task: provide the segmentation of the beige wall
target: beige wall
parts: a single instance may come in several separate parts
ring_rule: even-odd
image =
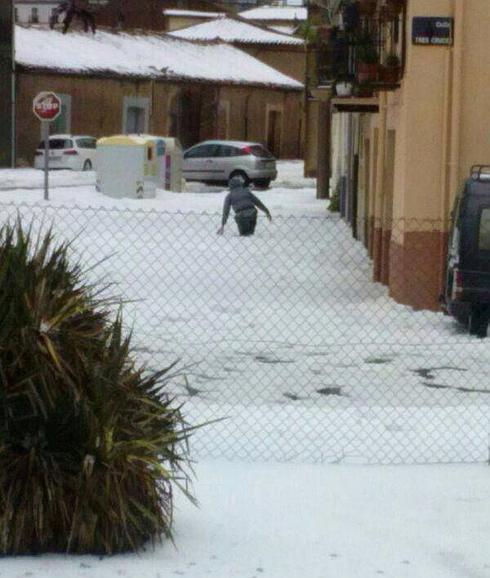
[[[392,126],[398,133],[397,143],[394,205],[393,210],[395,218],[443,219],[441,196],[448,194],[446,178],[449,161],[447,154],[447,136],[448,111],[444,107],[450,92],[448,68],[452,49],[448,47],[428,46],[416,46],[411,44],[411,19],[415,16],[451,16],[453,1],[449,0],[410,0],[408,9],[407,52],[406,69],[401,90],[396,99],[398,106],[392,100],[389,105],[392,110]]]
[[[472,164],[490,162],[490,62],[487,56],[490,46],[490,1],[482,0],[408,0],[407,54],[406,69],[401,89],[388,96],[388,128],[396,131],[396,150],[394,186],[394,215],[399,218],[430,219],[446,219],[457,191],[468,175]],[[411,20],[413,16],[455,16],[456,35],[454,47],[414,46],[411,42]],[[461,58],[461,68],[457,63]]]
[[[165,16],[165,28],[166,32],[169,32],[182,29],[203,23],[213,19],[209,17],[197,17],[175,16]]]
[[[303,96],[301,92],[291,93],[261,89],[238,89],[231,87],[221,87],[220,92],[220,101],[229,103],[229,116],[230,124],[228,134],[229,140],[244,140],[255,141],[267,144],[267,110],[277,110],[282,113],[281,140],[280,157],[293,159],[301,157],[302,149],[301,120],[302,116],[302,100]]]
[[[459,0],[464,6],[463,22],[462,81],[460,118],[461,128],[461,139],[459,149],[459,176],[460,183],[467,175],[471,165],[479,163],[490,163],[490,53],[490,2],[483,0]]]
[[[259,60],[287,75],[303,83],[305,78],[306,56],[303,48],[294,48],[268,47],[262,46],[258,47],[247,44],[237,46],[242,50],[250,54]]]
[[[262,88],[225,86],[198,84],[175,84],[160,82],[54,75],[29,73],[18,73],[16,83],[16,121],[17,161],[32,163],[35,150],[40,140],[40,124],[31,111],[34,96],[45,89],[71,96],[71,132],[75,134],[88,134],[98,137],[123,132],[123,105],[125,97],[137,97],[148,98],[150,103],[148,131],[157,134],[169,134],[171,129],[171,112],[179,110],[177,104],[178,98],[185,94],[193,111],[180,111],[180,116],[186,126],[186,133],[191,135],[194,142],[218,136],[218,130],[225,130],[229,139],[266,141],[267,109],[273,107],[282,111],[281,146],[280,157],[285,158],[297,158],[301,153],[301,120],[303,95],[301,91],[286,91]],[[225,119],[229,124],[227,130],[223,126],[223,118],[217,119],[221,108],[229,109]],[[195,120],[194,126],[189,126],[191,118]],[[215,116],[215,103],[218,112]],[[223,107],[218,106],[223,101]]]
[[[71,131],[75,134],[89,134],[97,137],[122,131],[123,96],[151,97],[151,85],[149,81],[131,82],[108,79],[83,78],[74,76],[42,75],[30,74],[17,74],[16,89],[16,126],[17,158],[32,163],[34,152],[40,140],[40,124],[32,112],[32,100],[41,90],[48,90],[71,96]],[[166,91],[162,92],[154,111],[154,131],[158,132],[166,130]]]

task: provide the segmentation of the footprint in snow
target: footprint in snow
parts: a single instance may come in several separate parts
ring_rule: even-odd
[[[332,395],[337,396],[343,396],[341,387],[326,387],[321,389],[316,390],[316,392],[322,395],[328,396]]]
[[[261,363],[270,364],[291,364],[295,363],[294,360],[290,360],[276,359],[278,358],[272,359],[265,356],[260,355],[254,357],[255,360]]]
[[[293,393],[289,393],[285,392],[287,393],[283,393],[283,396],[290,400],[295,401],[299,401],[307,399],[306,397],[303,397]]]
[[[363,361],[367,364],[376,364],[378,365],[391,363],[393,360],[393,358],[387,358],[368,358]]]

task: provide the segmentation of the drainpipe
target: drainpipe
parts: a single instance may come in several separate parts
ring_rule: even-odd
[[[383,91],[379,96],[379,129],[378,150],[376,172],[377,188],[375,192],[374,213],[373,259],[373,277],[375,281],[381,281],[382,277],[383,249],[384,213],[385,159],[387,120],[387,93]]]
[[[384,214],[383,210],[384,204],[384,189],[385,167],[386,132],[387,130],[387,93],[383,91],[379,95],[379,132],[377,165],[376,169],[377,179],[377,186],[375,204],[375,222],[378,217],[382,229],[383,227],[383,220]]]
[[[309,130],[310,121],[309,117],[310,113],[310,106],[308,100],[308,94],[310,85],[309,64],[309,44],[305,39],[305,72],[303,96],[303,133],[301,136],[301,141],[300,146],[302,150],[304,162],[304,171],[303,176],[306,177],[308,172],[308,167],[307,165],[310,158],[310,149],[307,137]]]
[[[157,133],[154,123],[154,117],[155,95],[155,80],[153,77],[150,81],[150,100],[149,123],[149,132],[153,134]]]
[[[248,142],[249,136],[249,132],[248,128],[249,122],[249,102],[252,95],[250,92],[246,95],[245,100],[245,120],[244,118],[245,126],[245,135],[244,140]]]
[[[220,117],[221,91],[221,87],[219,84],[215,94],[215,102],[214,117],[213,138],[219,138],[220,136],[218,133],[219,129]],[[228,125],[226,125],[226,132],[228,132]]]
[[[329,189],[331,170],[330,164],[331,160],[331,118],[332,114],[331,105],[333,87],[329,87],[325,89],[325,94],[320,99],[318,103],[318,118],[317,141],[317,190],[316,199],[330,199]]]
[[[464,50],[464,0],[455,0],[455,11],[454,15],[455,21],[454,38],[453,59],[452,105],[451,114],[450,163],[449,161],[449,187],[451,195],[455,195],[459,186],[459,170],[460,154],[461,124],[460,117],[461,113],[462,93],[463,56]]]
[[[447,220],[449,213],[449,200],[453,192],[450,188],[449,181],[449,174],[451,170],[450,153],[451,148],[450,143],[451,138],[450,125],[451,103],[452,73],[452,51],[448,49],[445,54],[444,65],[443,88],[444,89],[443,100],[442,137],[442,148],[441,153],[442,157],[440,179],[440,204],[441,234],[447,233]],[[442,291],[445,281],[445,268],[443,265],[446,259],[447,243],[439,242],[439,261],[440,265],[439,278],[439,287]]]
[[[451,75],[452,59],[451,51],[447,50],[445,55],[443,85],[444,89],[443,100],[442,139],[442,150],[441,152],[442,158],[440,179],[441,183],[440,197],[441,201],[440,210],[441,219],[444,221],[447,217],[449,208],[449,198],[453,191],[448,190],[449,186],[449,174],[451,165],[450,158],[450,141],[451,137],[450,128],[451,100],[450,96],[452,81]]]

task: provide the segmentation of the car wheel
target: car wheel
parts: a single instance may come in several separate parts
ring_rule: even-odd
[[[484,306],[474,305],[471,310],[468,323],[470,335],[474,335],[478,337],[483,338],[487,337],[489,317],[489,308]]]
[[[230,175],[228,183],[230,182],[232,178],[237,177],[238,177],[242,178],[244,186],[248,186],[250,182],[250,180],[246,173],[243,171],[235,171],[230,174]]]
[[[254,181],[254,184],[257,188],[262,189],[270,189],[271,179],[258,179]]]
[[[83,165],[83,171],[88,171],[92,170],[92,164],[90,160],[86,160]]]

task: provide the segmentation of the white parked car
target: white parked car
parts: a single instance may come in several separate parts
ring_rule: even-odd
[[[91,136],[81,135],[63,135],[51,135],[49,138],[49,169],[66,169],[80,171],[86,171],[95,169],[96,149],[96,143],[97,139]],[[35,155],[35,168],[40,169],[44,169],[44,141],[42,141],[37,148]]]

